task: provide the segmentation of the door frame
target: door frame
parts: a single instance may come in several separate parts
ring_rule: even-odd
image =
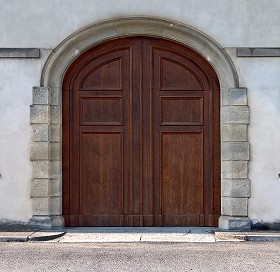
[[[64,226],[64,222],[62,214],[62,163],[63,155],[61,151],[62,131],[61,121],[62,119],[61,92],[63,79],[66,72],[71,63],[84,52],[90,48],[105,41],[122,37],[139,36],[159,37],[182,44],[198,53],[208,61],[216,72],[220,83],[221,141],[221,215],[219,222],[219,229],[248,229],[251,225],[248,215],[248,199],[250,195],[250,182],[248,178],[249,145],[247,135],[249,120],[249,108],[247,104],[247,89],[239,87],[238,74],[231,59],[223,48],[209,37],[195,29],[177,22],[163,19],[146,17],[128,17],[114,19],[92,24],[77,31],[60,43],[52,52],[47,59],[42,72],[40,87],[33,87],[33,103],[31,107],[31,121],[33,132],[31,147],[31,158],[33,169],[33,177],[31,183],[31,195],[33,206],[33,216],[30,220],[30,226],[38,228],[60,228]]]

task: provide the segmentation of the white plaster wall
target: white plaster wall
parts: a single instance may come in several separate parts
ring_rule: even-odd
[[[92,23],[116,17],[141,15],[168,18],[194,27],[206,33],[229,51],[237,68],[241,82],[240,86],[248,87],[249,93],[249,105],[251,109],[251,122],[249,130],[249,140],[251,144],[250,170],[249,177],[252,182],[252,196],[249,202],[249,215],[251,219],[266,222],[280,221],[280,180],[278,176],[280,167],[280,58],[236,58],[235,51],[228,47],[280,47],[280,0],[168,0],[70,0],[0,0],[0,48],[7,47],[15,48],[24,47],[47,49],[54,48],[64,39],[78,29]],[[31,130],[29,116],[29,106],[32,102],[32,87],[39,85],[39,81],[42,64],[49,51],[40,59],[28,60],[0,59],[0,174],[0,219],[28,221],[32,214],[30,195],[31,165],[29,157]]]
[[[252,183],[251,199],[249,201],[249,216],[254,222],[258,221],[263,222],[280,222],[280,179],[278,175],[280,172],[280,58],[270,59],[272,58],[260,58],[256,59],[246,59],[239,61],[240,65],[239,67],[242,80],[249,90],[249,103],[251,111],[251,120],[249,128],[249,139],[251,146],[251,161],[249,165],[249,177]]]
[[[280,222],[280,177],[278,176],[280,172],[280,58],[235,58],[235,50],[231,49],[227,49],[228,53],[232,56],[239,75],[240,85],[248,88],[248,97],[250,109],[250,121],[249,132],[250,150],[249,177],[251,180],[251,197],[249,200],[249,217],[254,223],[258,222],[271,223]]]
[[[225,47],[241,46],[246,47],[268,47],[279,46],[280,42],[279,28],[280,22],[280,0],[171,0],[78,0],[0,0],[0,47],[26,47],[55,48],[58,43],[76,30],[86,25],[113,17],[143,15],[169,18],[197,28],[206,33]]]
[[[30,154],[30,139],[31,131],[29,118],[30,112],[29,106],[32,102],[32,86],[38,85],[41,66],[40,60],[23,60],[0,59],[0,155],[0,171],[1,175],[0,182],[0,219],[20,221],[28,221],[32,214],[32,210],[30,196],[30,183],[32,172],[29,154]]]

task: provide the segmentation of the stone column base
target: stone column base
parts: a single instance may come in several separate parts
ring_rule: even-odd
[[[224,230],[251,230],[251,226],[252,224],[251,220],[247,217],[237,217],[225,216],[221,216],[219,219],[219,229]]]
[[[45,230],[54,229],[60,229],[64,228],[64,219],[62,215],[57,215],[55,216],[34,216],[30,219],[29,223],[31,228],[36,229],[41,229]]]

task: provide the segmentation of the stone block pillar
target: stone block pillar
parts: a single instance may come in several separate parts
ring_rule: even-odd
[[[49,88],[45,87],[33,87],[33,104],[31,107],[31,111],[30,119],[33,131],[32,136],[31,152],[30,157],[32,162],[33,172],[33,178],[31,182],[31,196],[33,203],[33,216],[30,221],[30,225],[35,228],[43,228],[47,229],[56,228],[62,228],[64,223],[61,214],[62,201],[61,178],[61,123],[60,104],[58,100],[58,96]]]
[[[249,146],[247,133],[249,121],[249,108],[247,102],[247,88],[233,88],[224,93],[221,110],[221,155],[221,187],[222,203],[221,216],[219,220],[219,229],[251,229],[251,222],[248,218],[248,199],[250,196],[250,181],[248,178]]]

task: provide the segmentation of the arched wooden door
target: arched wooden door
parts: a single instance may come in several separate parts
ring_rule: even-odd
[[[63,84],[63,213],[66,226],[216,226],[220,213],[220,189],[219,84],[215,72],[205,59],[193,51],[179,44],[162,39],[145,37],[133,37],[113,40],[94,47],[83,54],[71,65],[65,76]]]

